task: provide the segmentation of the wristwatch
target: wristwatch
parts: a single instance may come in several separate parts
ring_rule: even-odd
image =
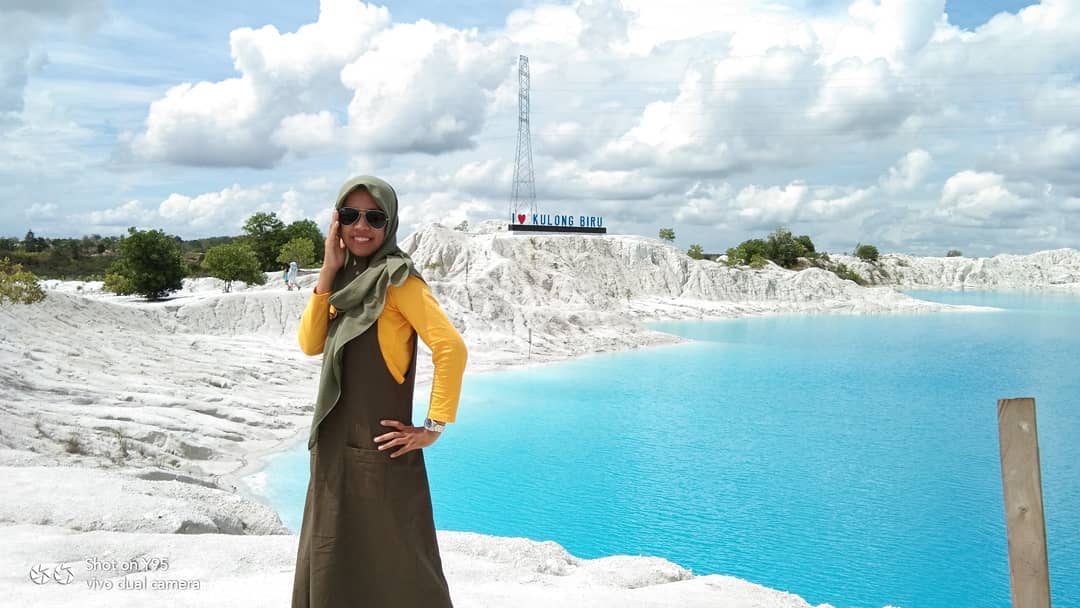
[[[445,423],[428,418],[426,418],[424,422],[424,426],[425,430],[436,432],[440,433],[444,431],[445,427]]]

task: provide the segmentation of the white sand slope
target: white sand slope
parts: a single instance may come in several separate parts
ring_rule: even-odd
[[[296,538],[242,481],[260,466],[264,455],[306,437],[320,362],[299,352],[294,333],[317,273],[301,276],[302,292],[287,292],[276,274],[262,287],[240,285],[223,295],[220,280],[191,280],[167,302],[149,303],[103,294],[98,283],[48,282],[48,299],[34,306],[0,306],[0,493],[0,530],[5,548],[0,597],[16,598],[14,605],[146,605],[149,598],[164,605],[283,606],[291,581]],[[772,266],[756,271],[691,260],[671,246],[641,237],[512,236],[492,222],[467,235],[434,224],[402,241],[470,345],[470,372],[679,341],[641,326],[647,320],[717,318],[780,313],[886,314],[962,310],[911,299],[887,287],[865,289],[816,268],[796,273]],[[551,543],[445,533],[443,546],[454,592],[460,606],[662,606],[806,606],[800,599],[722,576],[694,577],[673,564],[650,558],[575,559]],[[29,563],[83,559],[104,555],[167,555],[186,574],[219,591],[193,599],[181,591],[131,592],[81,591],[33,584],[26,573]],[[1066,250],[980,267],[987,285],[1052,286],[1076,276],[1078,253]],[[941,287],[953,287],[957,273],[941,273],[938,260],[904,259],[920,281],[943,276]],[[421,385],[430,378],[430,362],[423,352],[418,370]]]
[[[893,285],[910,289],[1061,289],[1080,290],[1080,250],[1060,249],[1027,255],[1000,255],[988,258],[946,257],[917,257],[899,254],[882,255],[878,262],[872,264],[850,256],[833,256],[837,261],[841,261],[865,277],[880,285]]]
[[[288,607],[290,598],[297,541],[297,536],[170,535],[139,533],[77,532],[57,527],[22,524],[0,528],[0,543],[8,550],[0,553],[0,588],[7,606],[77,606],[81,608],[109,608],[157,606],[202,608],[248,606],[263,608]],[[694,577],[690,572],[658,558],[621,556],[591,560],[576,559],[555,543],[440,531],[438,540],[455,605],[464,608],[545,608],[567,606],[586,608],[617,607],[657,608],[676,606],[688,608],[811,608],[802,598],[731,577],[717,575]],[[36,568],[70,581],[62,585],[54,579],[36,585],[29,574]]]

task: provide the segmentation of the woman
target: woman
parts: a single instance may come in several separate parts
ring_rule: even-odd
[[[304,311],[298,334],[301,350],[310,355],[324,353],[318,397],[308,443],[311,475],[305,502],[292,597],[292,608],[322,608],[359,606],[437,608],[452,606],[437,544],[422,448],[437,441],[445,423],[454,422],[466,360],[465,344],[432,295],[408,256],[396,246],[398,200],[394,189],[381,179],[365,175],[347,181],[339,191],[325,246],[325,259],[314,291]],[[411,426],[417,334],[432,351],[434,370],[428,416],[423,427]]]
[[[287,285],[289,290],[295,289],[299,290],[300,287],[298,282],[299,272],[297,261],[293,261],[289,263],[287,278]]]

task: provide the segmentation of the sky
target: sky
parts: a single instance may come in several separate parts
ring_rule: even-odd
[[[518,55],[529,56],[530,131],[538,210],[543,213],[602,216],[610,232],[656,236],[660,227],[673,227],[682,249],[695,242],[715,253],[781,226],[812,237],[819,250],[850,252],[857,243],[873,243],[882,251],[942,256],[949,248],[976,256],[1080,246],[1080,0],[1012,1],[880,0],[831,1],[584,0],[564,2],[486,0],[368,4],[355,0],[161,3],[127,0],[0,0],[0,129],[0,236],[120,235],[130,226],[159,229],[186,238],[239,234],[246,216],[272,210],[286,222],[311,218],[325,230],[338,187],[352,175],[375,174],[389,181],[400,195],[402,236],[426,222],[509,221],[518,129]]]

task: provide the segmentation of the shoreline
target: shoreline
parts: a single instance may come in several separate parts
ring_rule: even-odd
[[[270,502],[266,494],[256,489],[259,484],[251,483],[250,479],[264,471],[272,460],[306,442],[310,425],[306,425],[297,428],[293,434],[269,446],[262,447],[243,454],[245,463],[236,469],[219,475],[220,480],[232,487],[234,491],[248,498],[260,501],[280,515]],[[681,337],[654,331],[659,336],[670,336],[670,341],[658,340],[627,349],[612,351],[604,351],[559,357],[541,361],[516,361],[504,364],[487,363],[476,369],[466,369],[465,378],[479,376],[506,371],[551,366],[594,356],[608,355],[629,352],[643,349],[682,345],[693,341]],[[418,395],[430,391],[430,378],[416,383],[414,390]],[[454,423],[450,423],[447,430],[451,430]]]
[[[540,361],[516,359],[508,363],[483,362],[477,369],[466,369],[465,378],[500,372],[561,364],[597,356],[634,352],[639,350],[679,346],[695,342],[695,340],[653,329],[650,325],[657,323],[686,323],[736,321],[757,318],[811,316],[867,316],[878,314],[915,315],[949,313],[983,313],[1000,312],[1005,309],[983,306],[942,304],[924,300],[927,304],[939,307],[934,309],[902,310],[885,313],[817,311],[796,310],[780,311],[722,313],[697,319],[658,319],[634,322],[653,340],[644,341],[633,346],[611,350],[552,356]],[[251,479],[264,471],[272,460],[306,442],[309,425],[296,429],[294,434],[270,446],[263,447],[244,454],[245,463],[235,470],[219,475],[220,479],[231,486],[236,492],[250,499],[256,500],[273,509],[280,519],[281,514],[271,503],[267,495],[258,489],[259,483],[252,483]],[[426,379],[415,384],[416,394],[422,394],[430,390],[430,379]],[[983,290],[970,291],[1010,291],[1010,290]],[[452,422],[448,430],[452,430]]]

